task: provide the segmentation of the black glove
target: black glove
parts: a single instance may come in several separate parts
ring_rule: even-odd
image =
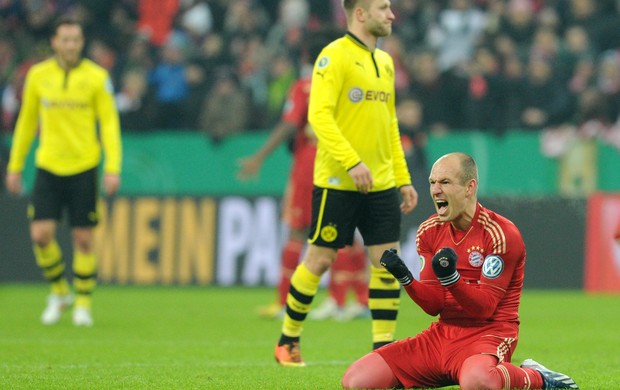
[[[413,279],[413,276],[410,271],[402,260],[397,254],[397,250],[393,248],[388,250],[385,250],[380,260],[380,264],[388,270],[399,282],[402,286],[406,286],[412,283]]]
[[[460,279],[460,275],[457,270],[456,267],[458,257],[454,250],[450,246],[439,250],[432,259],[432,267],[434,272],[441,284],[445,287],[452,285]]]

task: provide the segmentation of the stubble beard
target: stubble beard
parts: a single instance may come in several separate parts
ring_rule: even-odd
[[[80,53],[74,54],[76,53],[73,53],[69,54],[65,54],[60,56],[65,65],[71,68],[77,66],[79,63],[81,59],[81,55]]]
[[[391,33],[391,27],[387,27],[386,25],[378,24],[377,24],[370,29],[370,33],[374,36],[378,38],[389,36]]]

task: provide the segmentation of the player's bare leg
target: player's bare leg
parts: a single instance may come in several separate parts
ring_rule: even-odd
[[[341,382],[343,389],[358,389],[363,388],[384,389],[397,388],[401,385],[384,359],[377,353],[371,352],[359,359],[349,367],[343,376]]]

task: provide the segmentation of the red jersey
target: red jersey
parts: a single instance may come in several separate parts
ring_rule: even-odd
[[[310,133],[308,121],[308,111],[311,77],[302,77],[291,86],[284,109],[281,120],[292,125],[297,129],[293,147],[293,161],[288,184],[284,197],[283,218],[292,228],[301,229],[309,228],[312,216],[311,211],[314,164],[316,152],[316,143]]]
[[[478,204],[470,228],[465,231],[458,231],[448,222],[441,222],[436,214],[432,216],[419,226],[416,243],[421,263],[420,283],[414,281],[411,290],[407,285],[407,293],[428,313],[434,315],[440,314],[439,321],[461,326],[475,326],[487,324],[491,322],[506,322],[519,323],[518,311],[523,283],[526,252],[522,237],[516,226],[506,218]],[[442,288],[430,264],[435,253],[445,247],[452,247],[458,255],[457,269],[462,278],[449,288]]]
[[[295,155],[298,150],[305,148],[309,145],[316,149],[314,138],[309,137],[308,128],[308,113],[309,97],[311,85],[311,77],[301,77],[292,85],[287,98],[282,116],[282,121],[293,125],[297,128],[294,142],[293,151]]]

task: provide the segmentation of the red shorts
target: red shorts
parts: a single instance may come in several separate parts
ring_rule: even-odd
[[[312,211],[312,201],[313,179],[314,161],[316,153],[316,146],[312,145],[307,145],[296,151],[294,158],[290,176],[284,195],[283,204],[283,220],[293,229],[308,229],[311,223]]]
[[[440,387],[458,384],[459,373],[463,362],[469,357],[479,354],[489,354],[498,357],[499,362],[509,362],[517,344],[518,330],[518,325],[510,323],[498,323],[480,327],[462,327],[435,322],[427,329],[415,337],[402,340],[389,344],[375,351],[382,356],[402,385],[406,388],[429,388]]]

